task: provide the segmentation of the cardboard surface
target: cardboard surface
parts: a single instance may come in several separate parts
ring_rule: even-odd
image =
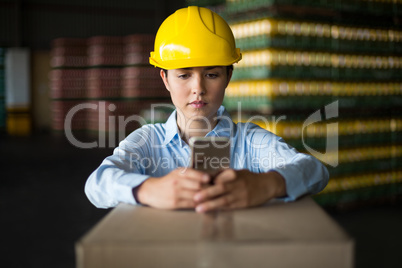
[[[190,210],[171,211],[121,204],[112,211],[76,244],[77,267],[220,267],[327,267],[353,267],[353,241],[311,198],[307,197],[292,203],[271,202],[262,207],[240,210],[198,214]]]

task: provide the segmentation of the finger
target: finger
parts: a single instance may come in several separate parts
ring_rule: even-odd
[[[195,181],[205,183],[209,182],[210,178],[210,177],[207,173],[190,168],[182,168],[179,173],[180,175],[181,176],[182,176]]]
[[[181,200],[183,199],[183,200],[187,199],[193,201],[194,203],[194,197],[197,192],[192,190],[181,189],[177,194],[177,198]]]
[[[185,176],[183,179],[179,180],[178,181],[178,186],[183,189],[193,190],[195,191],[200,190],[203,188],[203,184],[204,183],[189,179],[188,180]]]
[[[193,200],[189,199],[182,199],[178,201],[176,205],[176,208],[179,209],[195,208],[196,204]]]
[[[224,183],[220,183],[206,188],[200,191],[194,196],[194,200],[197,202],[202,202],[211,199],[215,198],[224,194],[232,191],[233,187],[232,183],[228,183],[222,184]]]
[[[223,209],[230,208],[232,203],[235,201],[235,196],[232,194],[227,194],[222,196],[215,199],[210,200],[197,205],[195,208],[197,213],[198,212],[204,212],[211,211],[219,209]]]
[[[224,183],[235,180],[237,177],[236,171],[232,169],[226,169],[218,174],[215,178],[215,184],[220,183]]]

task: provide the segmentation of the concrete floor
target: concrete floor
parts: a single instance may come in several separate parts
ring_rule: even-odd
[[[2,174],[0,188],[0,224],[2,232],[0,247],[1,267],[75,267],[74,243],[111,210],[100,210],[90,204],[83,191],[86,178],[100,163],[102,159],[111,153],[113,149],[80,149],[73,146],[61,135],[41,135],[28,138],[20,138],[0,137],[0,165]],[[400,267],[401,259],[399,254],[402,247],[402,206],[401,202],[381,204],[374,204],[344,211],[326,210],[356,241],[355,267],[361,268],[376,267]]]

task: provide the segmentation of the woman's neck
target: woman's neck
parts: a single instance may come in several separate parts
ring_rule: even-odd
[[[208,133],[216,126],[217,122],[216,117],[214,117],[214,120],[206,120],[208,119],[204,117],[202,118],[189,118],[191,119],[186,118],[182,115],[177,114],[177,123],[181,137],[188,145],[188,140],[192,137],[203,137]]]

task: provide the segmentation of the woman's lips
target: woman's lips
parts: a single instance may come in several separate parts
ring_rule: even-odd
[[[201,108],[207,105],[207,103],[202,101],[193,101],[195,102],[191,102],[190,105],[194,108]]]

